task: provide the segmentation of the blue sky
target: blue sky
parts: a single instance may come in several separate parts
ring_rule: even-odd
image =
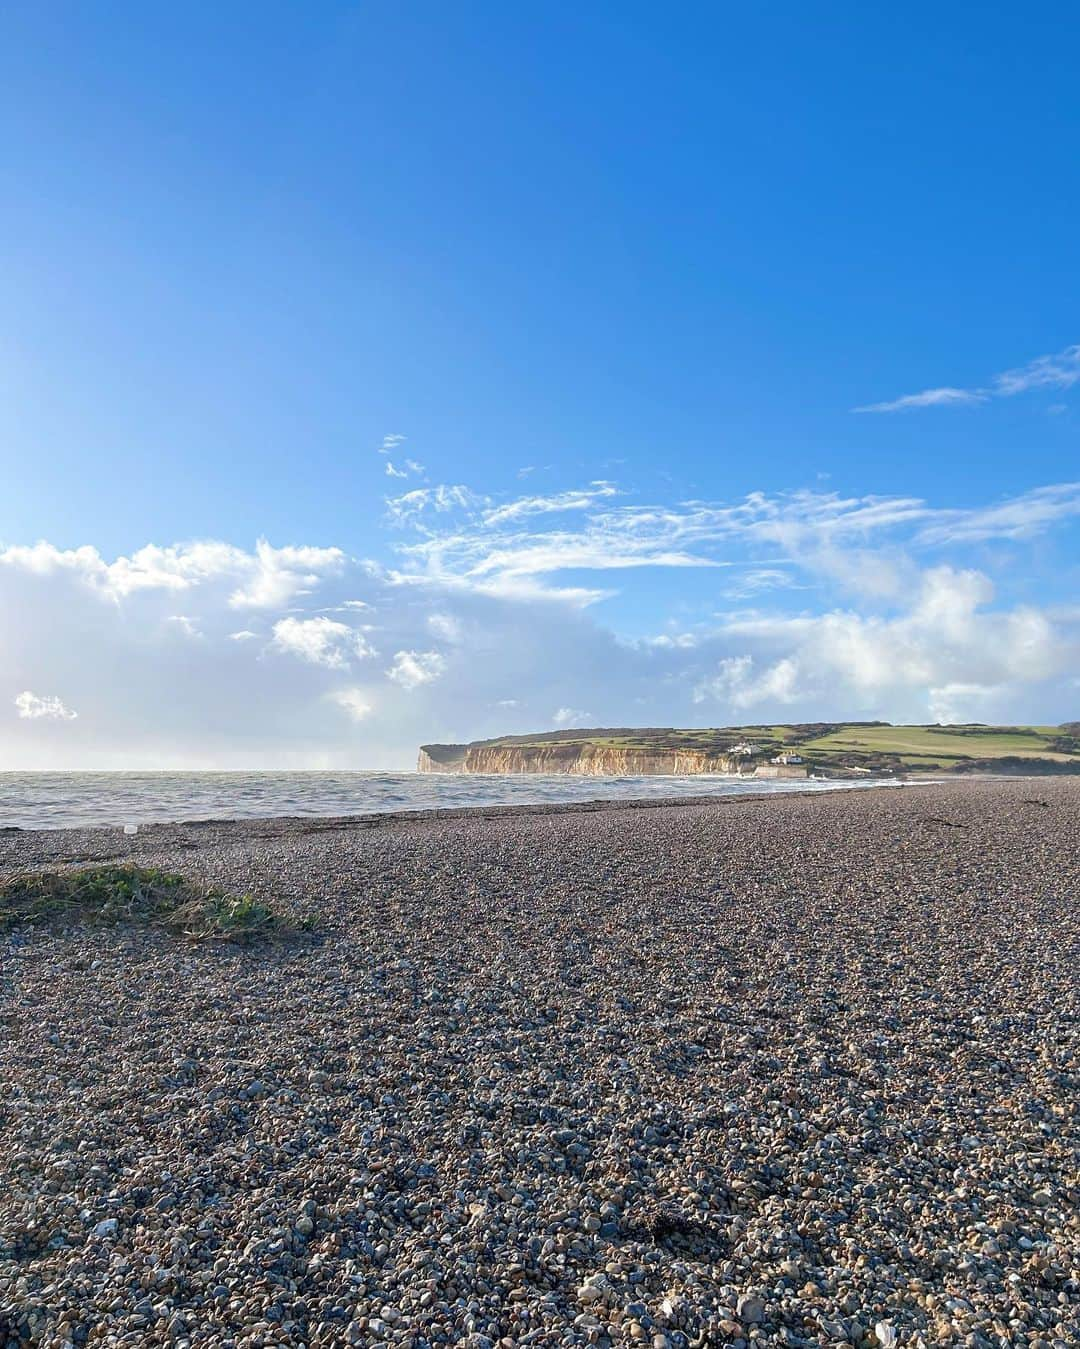
[[[702,724],[831,716],[1059,720],[1077,713],[1078,470],[1077,16],[1068,6],[761,6],[326,4],[142,5],[7,5],[0,19],[0,298],[0,594],[10,635],[0,655],[0,760],[17,767],[405,764],[418,740],[547,727],[557,720]]]

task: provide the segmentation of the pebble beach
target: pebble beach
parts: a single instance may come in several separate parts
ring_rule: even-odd
[[[295,942],[196,945],[154,928],[18,927],[0,933],[0,1346],[261,1346],[695,1346],[1076,1346],[1080,1337],[1080,779],[968,781],[906,788],[659,804],[493,810],[349,819],[196,822],[147,828],[0,832],[0,878],[20,870],[123,858],[266,899],[316,928]]]

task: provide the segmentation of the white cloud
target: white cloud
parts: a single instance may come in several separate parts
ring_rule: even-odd
[[[439,567],[428,567],[421,571],[389,569],[382,574],[388,584],[397,587],[429,588],[440,593],[456,591],[526,604],[535,601],[556,601],[567,607],[583,609],[615,592],[595,588],[555,585],[528,577],[499,575],[489,579],[476,580],[468,576],[456,575]]]
[[[1028,537],[1080,512],[1080,487],[1067,483],[1043,487],[988,508],[936,509],[919,497],[843,496],[835,492],[802,490],[774,496],[754,491],[735,504],[688,501],[662,506],[577,501],[582,519],[572,528],[564,523],[538,528],[536,503],[557,499],[528,497],[493,509],[465,488],[419,489],[398,499],[397,524],[415,527],[419,537],[395,546],[402,565],[385,573],[394,583],[445,587],[522,600],[549,598],[580,607],[597,603],[612,591],[558,579],[562,573],[608,573],[645,568],[672,570],[745,566],[748,552],[757,564],[734,576],[726,591],[737,598],[772,588],[794,586],[793,567],[842,583],[847,590],[871,597],[898,598],[911,590],[913,565],[901,548],[887,546],[890,537],[924,545],[953,540]],[[447,522],[421,523],[416,514],[429,506],[434,492]]]
[[[416,522],[428,512],[445,513],[458,509],[471,509],[483,504],[485,498],[479,496],[463,485],[457,484],[442,484],[431,487],[413,489],[397,497],[386,499],[388,520],[395,525],[400,526]]]
[[[223,542],[204,541],[167,546],[148,545],[131,554],[107,563],[94,546],[63,550],[43,541],[31,546],[0,547],[0,565],[42,576],[71,574],[103,597],[117,602],[148,591],[186,592],[221,580],[239,582],[229,599],[233,607],[280,607],[341,571],[347,558],[338,548],[293,547],[275,548],[265,540],[258,540],[253,554]]]
[[[938,513],[937,522],[926,526],[920,533],[920,541],[933,544],[981,541],[991,539],[1023,539],[1044,532],[1049,526],[1080,514],[1080,482],[1060,484],[1039,488],[993,506],[971,510],[944,511]]]
[[[799,666],[796,659],[786,657],[759,670],[759,664],[752,655],[746,654],[721,659],[715,672],[695,686],[694,701],[698,703],[714,700],[725,703],[734,711],[740,713],[751,707],[764,703],[787,705],[798,701],[802,691],[799,687]]]
[[[170,615],[167,621],[173,624],[187,637],[196,638],[202,635],[199,630],[195,620],[186,615]]]
[[[731,566],[730,552],[734,547],[781,548],[787,553],[821,552],[828,546],[934,518],[935,513],[919,498],[842,498],[837,494],[802,491],[775,498],[754,492],[735,504],[688,501],[669,506],[614,505],[604,499],[616,490],[607,485],[547,498],[525,497],[499,507],[482,509],[483,499],[459,489],[419,489],[393,502],[395,523],[419,526],[418,512],[428,507],[431,492],[443,491],[439,508],[452,518],[444,525],[419,527],[420,539],[396,546],[404,565],[390,573],[399,584],[454,585],[488,594],[522,598],[548,597],[577,605],[593,604],[608,592],[597,588],[548,580],[562,572],[611,572],[638,569],[704,569]],[[550,528],[525,527],[535,515],[547,514],[552,503],[564,509],[569,500],[585,518],[573,528],[561,523]]]
[[[552,719],[553,724],[558,727],[579,727],[596,720],[594,714],[566,706],[558,708],[553,714]]]
[[[892,400],[857,407],[852,410],[857,413],[884,413],[900,411],[907,411],[939,406],[972,405],[986,401],[987,396],[984,392],[946,386],[927,390],[914,394],[902,396]]]
[[[19,718],[29,720],[59,720],[63,721],[76,719],[78,714],[66,706],[59,697],[50,695],[40,696],[28,690],[16,695],[14,702]]]
[[[295,655],[308,662],[331,669],[344,669],[354,659],[366,658],[376,654],[363,634],[340,622],[324,617],[302,619],[287,617],[273,624],[273,646],[284,652]]]
[[[765,673],[758,690],[759,701],[773,701],[786,705],[796,702],[802,693],[798,685],[799,675],[799,668],[796,660],[785,658],[772,665]]]
[[[384,436],[378,451],[379,453],[386,454],[394,452],[397,448],[407,440],[407,437],[400,434],[392,433]]]
[[[1058,389],[1070,388],[1080,381],[1080,344],[1069,346],[1058,354],[1038,357],[1025,365],[994,375],[986,386],[970,388],[938,387],[886,401],[854,408],[856,413],[888,413],[937,406],[979,404],[998,397],[1010,397],[1037,389],[1051,388]]]
[[[691,650],[700,645],[702,638],[700,634],[685,631],[659,634],[645,639],[646,645],[659,649],[678,650]]]
[[[358,723],[366,719],[374,709],[364,690],[359,688],[344,688],[333,692],[327,695],[330,701],[335,703],[345,711],[351,720]]]
[[[1077,632],[1055,628],[1045,614],[1027,607],[993,611],[994,587],[985,575],[975,570],[940,566],[924,572],[911,606],[893,618],[838,610],[792,618],[771,615],[729,619],[716,635],[728,646],[742,646],[740,654],[723,657],[714,670],[694,686],[696,701],[714,700],[736,711],[763,704],[847,705],[852,716],[860,709],[887,707],[896,720],[898,707],[913,715],[915,698],[926,707],[946,689],[979,685],[1006,693],[1063,676],[1080,650]]]
[[[680,550],[636,546],[632,539],[627,539],[624,547],[614,546],[611,538],[576,537],[564,534],[503,548],[494,549],[470,568],[470,576],[479,577],[495,574],[505,578],[546,574],[568,570],[616,570],[642,567],[689,568],[722,566],[726,563]]]
[[[586,488],[566,491],[555,495],[523,497],[486,511],[483,518],[485,524],[491,526],[533,515],[585,510],[595,505],[598,501],[619,495],[619,491],[612,483],[605,481],[595,481]]]
[[[969,683],[955,682],[930,689],[928,702],[930,719],[933,723],[950,724],[960,724],[980,719],[985,712],[987,703],[1002,692],[1000,688]]]
[[[403,467],[399,468],[391,461],[387,460],[385,471],[387,476],[398,479],[406,479],[411,475],[420,475],[424,473],[424,465],[413,459],[405,459]]]
[[[434,636],[452,644],[459,644],[463,638],[463,630],[460,620],[452,615],[441,612],[434,612],[427,617],[427,627]]]
[[[749,655],[721,659],[714,675],[698,684],[694,691],[694,700],[699,703],[712,699],[727,703],[737,713],[759,704],[772,702],[787,705],[798,701],[801,692],[798,686],[799,670],[797,661],[786,657],[758,673],[754,657]]]
[[[259,540],[248,580],[230,596],[229,602],[233,607],[280,608],[300,596],[311,593],[326,577],[339,574],[345,565],[345,555],[339,548],[297,547],[274,548],[264,540]]]
[[[396,653],[392,667],[386,672],[389,679],[408,691],[438,679],[445,672],[446,664],[444,657],[436,651],[401,650]]]
[[[723,702],[729,702],[734,707],[743,690],[750,686],[755,659],[749,654],[738,656],[727,656],[720,659],[714,672],[707,678],[698,683],[694,691],[694,702],[703,702],[710,698]]]
[[[435,494],[403,533],[389,534],[385,560],[360,561],[337,547],[242,548],[219,542],[153,544],[120,558],[47,544],[0,547],[0,683],[10,689],[70,690],[85,715],[58,737],[46,717],[0,720],[0,757],[9,767],[405,767],[424,740],[480,738],[505,732],[509,707],[555,709],[583,725],[589,707],[604,724],[680,724],[756,719],[803,720],[858,717],[1054,721],[1075,716],[1075,672],[1080,666],[1080,615],[1069,576],[1080,512],[1080,488],[1066,483],[1040,487],[999,502],[942,509],[922,499],[828,492],[752,493],[735,502],[642,502],[634,496],[604,496],[564,513],[526,508],[491,524],[492,502],[469,489]],[[284,606],[240,624],[236,592]],[[374,642],[388,657],[360,674]],[[352,689],[354,708],[329,693],[336,684]],[[620,592],[617,602],[600,609],[599,597]],[[176,640],[188,624],[200,640]],[[378,709],[356,721],[361,705]]]
[[[215,543],[182,544],[164,548],[149,544],[128,557],[122,556],[107,564],[96,548],[89,546],[63,550],[44,541],[31,546],[13,546],[0,551],[0,563],[41,576],[65,573],[74,575],[104,596],[116,601],[145,590],[181,591],[215,576],[226,574],[242,565],[246,555],[228,545]]]
[[[999,374],[992,381],[993,391],[1000,396],[1011,396],[1039,388],[1070,388],[1080,380],[1080,343],[1068,347],[1058,354],[1039,357],[1025,365]]]
[[[747,598],[769,590],[789,588],[796,584],[794,576],[790,572],[774,568],[752,568],[736,578],[734,582],[725,589],[724,594],[729,598]]]

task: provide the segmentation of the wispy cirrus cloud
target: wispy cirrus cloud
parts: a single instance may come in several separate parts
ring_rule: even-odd
[[[399,496],[388,498],[386,502],[388,521],[398,527],[421,522],[429,514],[444,514],[456,510],[473,510],[485,504],[488,500],[462,484],[441,484],[430,487],[415,488]]]
[[[914,410],[929,407],[979,404],[987,400],[988,395],[980,390],[971,390],[946,386],[926,390],[887,401],[853,408],[855,413],[883,413]]]
[[[1038,357],[1024,365],[1000,373],[992,377],[986,385],[968,388],[946,386],[933,388],[889,400],[856,407],[852,410],[857,413],[894,413],[938,406],[977,405],[995,398],[1010,397],[1038,389],[1067,389],[1080,382],[1080,343],[1066,348],[1060,353]]]
[[[895,595],[910,582],[902,547],[929,547],[951,542],[1028,537],[1080,512],[1080,488],[1070,483],[1050,485],[986,507],[938,508],[919,497],[851,496],[805,489],[775,496],[754,491],[735,503],[686,501],[657,506],[611,500],[626,494],[607,482],[542,497],[529,495],[496,504],[462,486],[417,489],[387,503],[393,523],[420,536],[394,545],[401,565],[385,572],[395,584],[442,586],[521,598],[551,597],[584,607],[606,597],[610,590],[567,579],[566,573],[613,573],[645,568],[678,569],[743,568],[724,589],[733,599],[798,584],[794,568],[811,571],[851,588],[880,596]]]
[[[619,489],[612,483],[599,479],[580,489],[573,489],[547,496],[524,496],[502,505],[489,509],[484,516],[484,524],[490,527],[535,515],[587,510],[603,499],[620,495]]]
[[[398,467],[393,461],[387,460],[385,468],[386,476],[397,479],[404,480],[415,475],[421,475],[425,472],[424,465],[413,459],[408,458],[403,461],[402,467]]]
[[[987,507],[953,511],[940,511],[936,519],[920,531],[919,541],[930,544],[973,542],[995,539],[1014,540],[1032,537],[1057,523],[1080,515],[1080,481],[1037,488],[1021,495]]]
[[[993,380],[992,391],[999,396],[1011,396],[1039,388],[1069,388],[1080,381],[1080,344],[1073,344],[1056,355],[1042,356],[1024,365],[997,375]]]
[[[792,588],[797,584],[794,574],[790,571],[777,568],[750,568],[736,578],[724,591],[726,597],[732,599],[741,599],[753,597],[767,591]]]

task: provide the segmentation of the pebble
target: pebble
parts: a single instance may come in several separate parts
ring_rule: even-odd
[[[93,831],[0,832],[0,872],[117,853],[268,899],[318,926],[316,939],[262,948],[190,945],[157,930],[30,929],[0,935],[0,1349],[173,1345],[193,1349],[623,1346],[659,1349],[793,1345],[1063,1349],[1080,1341],[1076,1213],[1080,1204],[1080,783],[1065,779],[967,781],[903,789],[640,807],[471,812],[348,821],[259,820]]]

